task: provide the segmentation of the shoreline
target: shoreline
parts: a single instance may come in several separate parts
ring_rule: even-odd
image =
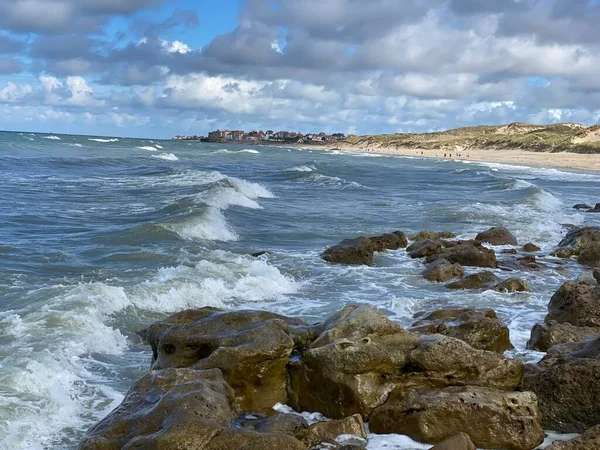
[[[324,150],[338,150],[352,152],[369,153],[385,155],[404,156],[433,159],[450,159],[458,161],[467,161],[504,164],[566,169],[591,172],[600,172],[600,154],[588,154],[565,152],[536,152],[518,149],[512,150],[471,149],[462,149],[452,153],[452,158],[448,157],[444,158],[444,153],[451,154],[448,150],[432,149],[421,149],[402,147],[368,146],[359,146],[340,142],[333,147],[321,145],[299,144],[290,147]]]

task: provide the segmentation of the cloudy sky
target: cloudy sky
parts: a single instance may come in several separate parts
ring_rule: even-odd
[[[169,137],[174,134],[203,134],[215,128],[278,129],[356,133],[380,133],[435,130],[475,124],[522,122],[546,123],[571,121],[592,124],[600,122],[600,0],[0,0],[0,129],[148,137]]]

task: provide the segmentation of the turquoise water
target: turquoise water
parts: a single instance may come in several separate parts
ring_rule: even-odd
[[[547,256],[565,232],[561,224],[598,224],[600,217],[577,212],[570,207],[575,203],[600,201],[600,175],[550,169],[312,150],[76,136],[0,133],[0,412],[0,449],[73,449],[87,428],[117,405],[132,382],[148,368],[151,354],[135,333],[153,321],[182,309],[209,305],[227,308],[264,308],[318,322],[347,303],[366,303],[382,308],[403,325],[410,325],[414,313],[446,306],[494,307],[509,325],[516,349],[512,355],[532,362],[541,355],[524,350],[532,325],[543,319],[550,296],[565,280],[577,277],[582,269],[573,261],[564,266],[552,257],[539,258],[546,267],[543,272],[510,273],[527,279],[534,289],[532,294],[514,294],[449,292],[420,278],[421,262],[408,259],[403,250],[377,255],[374,268],[331,266],[318,259],[322,249],[347,237],[401,230],[410,233],[425,229],[449,230],[466,239],[491,226],[504,225],[513,231],[521,243],[535,242]],[[424,448],[399,437],[376,437],[369,448]],[[265,249],[272,254],[256,259],[247,255]]]

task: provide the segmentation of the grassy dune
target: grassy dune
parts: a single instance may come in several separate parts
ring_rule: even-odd
[[[359,136],[354,138],[350,138],[346,141],[355,146],[374,148],[380,147],[448,150],[452,151],[466,149],[518,149],[531,151],[550,152],[600,153],[600,124],[588,128],[578,124],[534,125],[519,123],[514,123],[509,125],[468,127],[433,133],[406,133],[386,135]]]

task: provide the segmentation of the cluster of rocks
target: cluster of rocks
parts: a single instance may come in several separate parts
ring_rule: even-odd
[[[559,247],[552,255],[561,258],[566,258],[577,257],[577,261],[581,264],[586,266],[593,267],[600,265],[600,228],[596,227],[585,227],[581,228],[574,228],[568,232],[566,237],[559,243]]]
[[[600,203],[596,203],[594,207],[591,206],[586,204],[575,204],[573,208],[578,210],[582,210],[586,212],[593,213],[600,213]]]

